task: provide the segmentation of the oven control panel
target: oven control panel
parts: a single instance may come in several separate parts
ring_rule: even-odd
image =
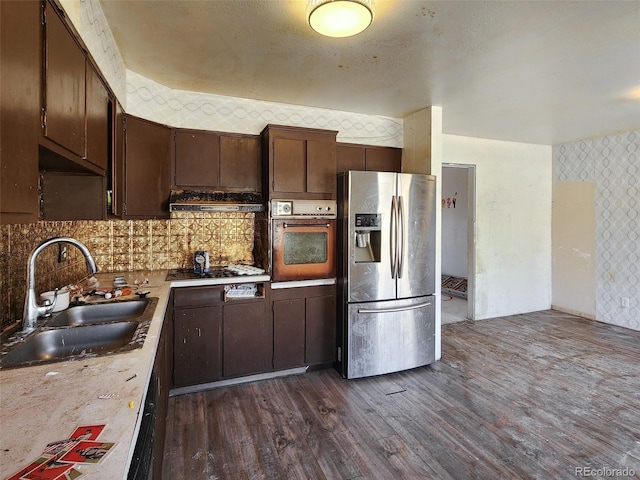
[[[336,218],[337,208],[337,204],[335,200],[272,200],[271,205],[271,215],[273,218],[280,217],[325,218]]]

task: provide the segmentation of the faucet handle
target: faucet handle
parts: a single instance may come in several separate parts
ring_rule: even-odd
[[[43,300],[43,303],[42,308],[44,309],[44,313],[40,316],[45,317],[50,317],[54,308],[56,304],[58,295],[59,294],[59,290],[57,287],[54,292],[53,301],[52,301],[48,299]]]
[[[43,302],[42,307],[44,310],[44,314],[43,312],[40,316],[44,318],[49,317],[51,316],[53,307],[51,300],[47,299],[46,298]]]

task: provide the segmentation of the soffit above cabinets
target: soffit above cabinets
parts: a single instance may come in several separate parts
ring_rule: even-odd
[[[361,34],[341,39],[322,37],[306,24],[306,1],[170,1],[101,0],[101,4],[127,68],[171,88],[399,118],[433,104],[443,107],[443,129],[445,133],[540,144],[556,144],[638,128],[640,64],[637,60],[640,41],[640,8],[638,2],[422,1],[375,0],[376,15],[373,24]]]

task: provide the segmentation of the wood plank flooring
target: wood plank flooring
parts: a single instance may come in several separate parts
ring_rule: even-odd
[[[433,366],[362,380],[343,380],[333,369],[221,388],[171,398],[163,472],[164,479],[500,479],[574,479],[585,475],[594,478],[640,478],[640,333],[555,312],[547,311],[476,322],[464,322],[442,326],[442,359]]]

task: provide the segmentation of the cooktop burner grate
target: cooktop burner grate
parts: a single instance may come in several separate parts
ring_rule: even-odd
[[[167,274],[165,281],[187,280],[203,278],[217,278],[234,277],[238,275],[224,267],[212,267],[209,273],[202,274],[198,274],[193,271],[193,269],[170,269]]]

